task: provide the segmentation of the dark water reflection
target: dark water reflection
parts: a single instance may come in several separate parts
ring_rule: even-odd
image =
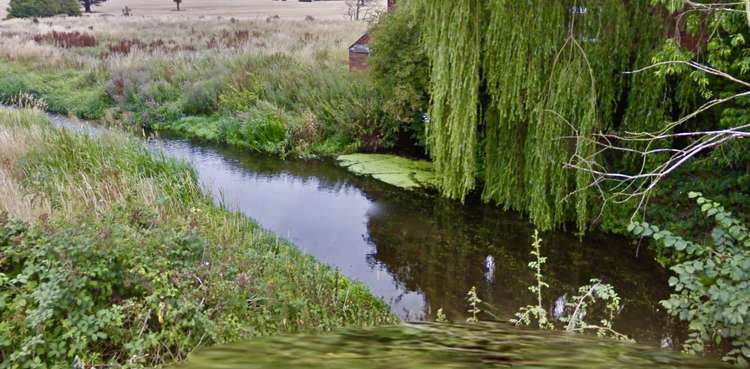
[[[533,278],[527,267],[532,226],[516,215],[478,204],[462,205],[431,196],[403,191],[373,180],[354,176],[329,161],[282,160],[254,155],[232,149],[200,145],[179,139],[162,138],[150,140],[151,144],[169,154],[190,161],[195,167],[202,183],[211,194],[229,209],[239,211],[254,219],[264,227],[292,241],[303,251],[340,270],[347,276],[364,282],[376,294],[389,303],[394,312],[407,321],[428,318],[439,308],[443,308],[450,318],[461,319],[466,312],[465,293],[475,285],[481,298],[493,306],[492,312],[502,318],[510,317],[517,308],[534,301],[527,287]],[[566,233],[545,233],[543,251],[549,258],[545,274],[551,287],[547,293],[548,300],[575,292],[576,288],[596,277],[614,284],[623,298],[625,307],[615,327],[643,342],[656,343],[674,333],[668,318],[659,311],[658,301],[668,295],[665,272],[647,255],[636,256],[634,247],[617,238],[593,235],[581,240]]]

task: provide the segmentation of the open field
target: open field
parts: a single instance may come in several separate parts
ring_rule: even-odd
[[[96,14],[120,15],[123,7],[127,6],[131,8],[135,16],[169,15],[206,16],[223,16],[241,18],[264,18],[270,16],[277,15],[283,18],[302,19],[309,15],[319,19],[344,19],[347,8],[343,0],[309,2],[266,0],[187,0],[182,5],[183,11],[177,13],[173,2],[168,0],[110,0],[101,6],[94,9]],[[0,19],[6,16],[9,0],[0,0]]]
[[[257,151],[296,156],[325,155],[354,152],[362,148],[373,151],[393,145],[395,134],[372,134],[398,124],[382,112],[379,94],[366,74],[349,73],[347,47],[367,29],[367,23],[344,20],[266,19],[161,15],[148,17],[64,17],[39,20],[15,19],[0,22],[0,101],[10,103],[18,94],[28,93],[45,101],[49,111],[91,119],[115,120],[126,125],[178,131],[188,136],[214,142],[236,144]]]

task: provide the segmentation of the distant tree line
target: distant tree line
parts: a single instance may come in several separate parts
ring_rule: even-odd
[[[48,17],[63,14],[72,16],[81,14],[81,5],[78,0],[11,0],[9,5],[8,14],[9,18],[42,17]]]

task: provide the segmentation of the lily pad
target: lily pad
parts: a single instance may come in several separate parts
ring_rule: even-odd
[[[436,178],[433,172],[431,162],[422,160],[415,160],[394,155],[384,154],[352,154],[350,155],[342,155],[337,158],[338,163],[353,173],[360,175],[370,176],[381,181],[404,189],[411,190],[434,188],[436,187]]]

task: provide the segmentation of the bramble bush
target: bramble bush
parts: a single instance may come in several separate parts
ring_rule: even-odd
[[[674,291],[668,299],[661,302],[668,312],[689,324],[690,335],[683,347],[686,352],[701,353],[709,348],[725,351],[725,359],[746,367],[750,358],[750,232],[746,226],[719,203],[706,198],[699,192],[690,192],[689,197],[695,200],[704,216],[715,221],[716,226],[711,233],[712,244],[697,243],[683,238],[671,232],[647,223],[635,222],[630,225],[629,230],[637,236],[652,238],[658,245],[658,251],[663,260],[671,260],[673,264],[670,269],[675,273],[668,281]]]

